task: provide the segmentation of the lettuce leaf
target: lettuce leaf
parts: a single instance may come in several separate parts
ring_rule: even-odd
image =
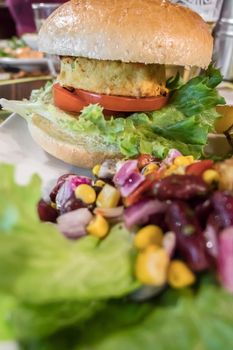
[[[70,300],[70,301],[46,304],[33,304],[23,303],[19,304],[15,307],[11,307],[10,312],[10,325],[14,332],[15,338],[19,340],[25,340],[27,341],[39,338],[44,338],[52,335],[65,328],[71,327],[71,326],[84,323],[87,320],[91,318],[98,312],[106,306],[104,301],[79,302]]]
[[[159,305],[155,305],[158,300],[150,304],[150,309],[144,309],[145,313],[142,316],[136,323],[130,318],[133,314],[130,304],[116,310],[112,309],[112,316],[110,311],[102,316],[98,315],[98,322],[94,320],[89,322],[86,326],[89,330],[88,335],[84,333],[83,339],[80,342],[80,336],[77,337],[76,350],[139,350],[143,348],[147,350],[162,350],[166,349],[173,350],[192,350],[196,349],[209,350],[232,350],[233,336],[232,330],[233,324],[233,297],[217,287],[208,285],[203,285],[201,289],[196,293],[188,290],[180,292],[172,291],[167,291],[161,299]],[[110,326],[106,324],[107,315],[112,322]],[[146,305],[141,305],[142,309]],[[127,318],[129,322],[125,322]]]
[[[41,196],[40,188],[41,184],[40,178],[36,175],[33,176],[30,183],[26,186],[19,186],[15,183],[14,176],[14,170],[13,166],[6,164],[0,164],[0,172],[1,176],[0,187],[0,234],[7,235],[11,233],[13,229],[21,231],[22,230],[26,230],[31,227],[40,225],[36,209],[36,205],[38,201]]]
[[[11,312],[13,308],[14,308],[16,304],[16,300],[11,296],[3,293],[0,293],[0,343],[1,345],[1,341],[5,341],[14,340],[15,338],[15,333],[11,324],[11,319],[10,321],[11,316]]]
[[[37,229],[20,230],[12,229],[7,235],[1,234],[0,239],[0,259],[1,261],[0,272],[3,277],[0,282],[0,288],[4,289],[14,294],[18,299],[31,303],[46,303],[70,300],[77,300],[81,301],[123,296],[136,288],[138,284],[133,277],[133,263],[134,253],[129,233],[122,226],[115,226],[105,240],[100,242],[92,237],[87,237],[77,242],[70,242],[60,234],[57,231],[52,225],[38,225]]]
[[[205,126],[201,125],[199,121],[195,117],[191,117],[189,118],[188,118],[168,126],[162,128],[156,125],[153,126],[153,130],[157,133],[161,135],[166,138],[169,138],[173,140],[179,140],[187,144],[198,144],[202,145],[205,144],[206,140],[206,136],[208,133],[208,128]]]
[[[136,304],[128,300],[119,300],[109,301],[104,308],[91,319],[82,325],[75,325],[66,330],[56,334],[42,343],[38,343],[34,350],[38,349],[61,350],[65,349],[78,350],[137,350],[143,348],[147,350],[162,350],[166,349],[173,350],[192,350],[196,349],[207,350],[232,350],[233,338],[232,330],[233,324],[233,296],[228,294],[213,283],[215,282],[207,283],[202,280],[201,287],[196,290],[186,290],[178,291],[170,290],[164,291],[162,296],[155,299],[149,302]]]
[[[47,82],[45,86],[37,90],[33,90],[31,94],[30,100],[25,99],[21,101],[15,100],[9,100],[2,98],[0,100],[0,106],[4,108],[4,109],[13,113],[17,113],[28,121],[29,121],[34,113],[37,113],[46,118],[49,118],[48,106],[53,103],[52,94],[52,83]]]
[[[206,110],[214,107],[219,104],[225,104],[225,99],[219,95],[218,91],[216,90],[216,86],[222,81],[222,77],[219,70],[210,65],[208,69],[204,74],[194,78],[173,92],[171,103],[180,111],[189,117],[201,113]]]
[[[138,282],[134,280],[133,271],[134,257],[135,253],[132,242],[132,238],[127,230],[121,225],[116,225],[105,240],[100,241],[94,237],[88,236],[78,241],[71,241],[65,238],[57,229],[55,225],[39,222],[36,212],[36,204],[40,195],[40,182],[38,177],[33,177],[31,183],[26,186],[20,186],[14,183],[14,177],[13,168],[9,165],[0,165],[1,180],[0,187],[0,277],[0,289],[15,296],[18,300],[31,304],[54,303],[64,301],[89,301],[123,296],[138,287]]]

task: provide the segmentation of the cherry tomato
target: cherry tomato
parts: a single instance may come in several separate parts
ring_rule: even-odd
[[[104,109],[108,111],[127,112],[134,112],[159,110],[167,104],[169,96],[165,96],[142,98],[138,98],[118,96],[99,94],[79,89],[75,89],[74,91],[70,91],[60,86],[58,83],[53,85],[53,94],[54,104],[59,108],[66,111],[71,112],[79,112],[86,106],[90,104],[94,104],[99,103]]]
[[[195,163],[190,164],[186,169],[186,174],[200,176],[207,170],[213,167],[214,163],[212,160],[203,160]]]

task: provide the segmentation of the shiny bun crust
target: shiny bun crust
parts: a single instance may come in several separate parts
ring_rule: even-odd
[[[147,64],[151,63],[194,66],[206,68],[211,61],[213,41],[207,25],[200,16],[187,8],[164,0],[74,0],[65,3],[54,12],[45,22],[39,33],[39,49],[44,52],[64,56],[77,56],[103,60],[119,60],[125,62],[138,62]]]
[[[47,152],[53,156],[67,163],[83,168],[93,168],[97,164],[101,163],[107,159],[120,159],[121,155],[109,151],[107,148],[103,151],[88,150],[88,146],[92,140],[87,139],[79,143],[78,139],[76,143],[72,143],[70,139],[65,135],[56,129],[49,121],[37,114],[34,114],[31,120],[28,125],[30,133],[35,142],[39,145]]]

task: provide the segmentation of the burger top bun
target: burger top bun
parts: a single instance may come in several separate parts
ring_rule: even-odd
[[[39,49],[47,53],[65,56],[78,56],[103,60],[119,60],[125,62],[136,62],[148,64],[153,63],[184,66],[186,65],[206,68],[211,61],[213,42],[208,26],[199,15],[185,7],[171,3],[165,0],[73,0],[63,4],[46,20],[39,33]]]

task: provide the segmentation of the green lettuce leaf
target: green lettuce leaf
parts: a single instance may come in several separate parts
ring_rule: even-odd
[[[11,166],[1,165],[0,170],[1,177],[0,188],[0,277],[0,289],[12,294],[20,301],[31,304],[54,303],[69,300],[88,301],[123,296],[138,287],[138,282],[135,281],[133,274],[134,257],[135,253],[132,242],[132,238],[127,230],[121,225],[117,225],[111,229],[109,236],[104,240],[100,241],[96,238],[88,236],[78,241],[70,241],[61,234],[53,224],[39,222],[36,212],[36,206],[40,193],[40,183],[38,177],[33,177],[31,183],[26,186],[20,186],[14,183],[13,170]]]
[[[170,290],[164,291],[162,297],[157,297],[153,300],[149,302],[139,303],[134,303],[129,300],[116,300],[108,302],[104,308],[94,317],[82,325],[77,325],[56,334],[42,343],[38,343],[33,349],[42,349],[59,350],[67,349],[76,350],[135,350],[143,348],[147,350],[152,350],[156,349],[161,350],[167,349],[172,350],[194,350],[198,349],[205,350],[232,350],[233,338],[232,330],[233,324],[233,296],[213,284],[206,284],[202,279],[201,288],[193,291],[189,290],[175,291]]]
[[[197,118],[193,117],[189,117],[191,118],[188,118],[173,124],[167,127],[162,128],[158,126],[154,125],[153,128],[154,131],[159,134],[166,138],[169,138],[173,140],[178,140],[187,144],[198,144],[203,145],[205,144],[208,133],[208,128],[201,125]]]
[[[0,233],[4,233],[6,235],[11,233],[13,229],[18,230],[23,230],[40,224],[37,213],[36,209],[36,205],[41,195],[40,188],[41,182],[38,176],[34,175],[32,178],[30,183],[26,186],[19,186],[15,183],[14,176],[14,169],[11,165],[5,164],[0,164],[0,172],[1,176],[0,187]]]
[[[130,235],[123,227],[115,226],[106,239],[100,242],[96,239],[92,237],[87,237],[77,242],[70,242],[60,234],[57,231],[52,225],[41,224],[35,229],[25,230],[13,229],[7,235],[1,234],[0,239],[0,259],[1,261],[0,272],[3,277],[0,282],[0,288],[5,289],[9,292],[13,293],[19,299],[31,303],[42,303],[57,302],[63,300],[84,300],[102,299],[110,297],[117,297],[122,296],[135,289],[138,285],[133,276],[133,263],[134,253]]]
[[[196,117],[199,122],[199,124],[208,129],[208,133],[215,132],[215,126],[214,128],[215,122],[216,120],[221,117],[217,111],[215,110],[217,109],[211,108],[213,109],[208,109],[202,112],[196,116]]]
[[[27,341],[35,339],[48,337],[61,330],[75,325],[84,323],[87,320],[91,318],[105,306],[105,301],[97,301],[79,302],[70,300],[70,301],[46,304],[31,304],[23,303],[11,308],[9,312],[10,316],[10,325],[14,332],[14,335],[17,340],[25,340]],[[1,329],[0,331],[0,337],[1,335]]]
[[[217,287],[203,285],[201,289],[197,293],[189,291],[184,292],[167,291],[162,298],[159,299],[159,305],[156,305],[157,300],[150,304],[150,310],[146,309],[141,318],[135,324],[131,317],[133,313],[130,305],[118,310],[113,310],[112,317],[109,314],[98,316],[98,322],[92,321],[87,324],[89,331],[83,338],[77,337],[77,345],[76,350],[139,350],[143,348],[147,350],[162,350],[166,349],[173,350],[193,350],[197,349],[206,350],[231,350],[233,343],[233,297]],[[106,323],[106,316],[113,321],[110,327]],[[127,317],[127,311],[129,323],[124,322]]]
[[[42,224],[38,219],[36,208],[37,202],[41,195],[40,188],[40,181],[38,177],[34,176],[29,184],[22,186],[17,185],[14,180],[14,170],[12,166],[2,164],[0,167],[1,181],[0,186],[0,236],[7,244],[1,246],[0,283],[1,290],[8,290],[8,294],[0,294],[0,340],[17,338],[18,339],[47,336],[64,327],[75,323],[82,322],[90,317],[103,307],[104,301],[95,301],[81,302],[71,299],[54,302],[52,296],[49,297],[51,303],[37,304],[41,302],[40,293],[32,298],[35,304],[29,303],[30,297],[28,299],[24,292],[30,295],[34,293],[34,283],[26,269],[31,269],[33,275],[33,264],[39,265],[35,271],[37,271],[36,282],[39,290],[46,288],[44,280],[45,276],[49,279],[48,274],[43,275],[43,270],[46,269],[46,262],[54,265],[55,280],[58,276],[55,266],[58,265],[55,260],[49,260],[51,248],[51,257],[56,255],[56,238],[59,239],[61,235],[50,225]],[[29,241],[34,247],[38,246],[38,251],[32,249],[31,254],[27,253],[30,249]],[[40,235],[44,232],[44,241],[40,242]],[[24,283],[21,288],[19,293],[15,288]],[[60,280],[61,285],[65,288],[65,281]],[[40,288],[38,287],[40,278],[42,276]],[[52,231],[53,236],[49,237]],[[24,274],[28,275],[28,280]]]
[[[6,294],[0,293],[0,343],[1,345],[1,341],[5,341],[14,340],[15,338],[15,333],[12,326],[11,321],[11,312],[14,307],[15,309],[16,301],[12,296]]]
[[[47,82],[45,86],[37,90],[33,90],[31,95],[30,100],[25,99],[21,101],[15,100],[9,100],[2,98],[0,100],[0,104],[4,109],[9,111],[13,113],[17,113],[28,121],[30,121],[33,114],[37,113],[46,118],[49,118],[49,114],[48,107],[53,102],[52,95],[52,82]]]
[[[219,104],[225,104],[225,99],[219,95],[218,91],[216,90],[216,86],[222,81],[222,77],[219,70],[210,65],[207,71],[202,75],[194,78],[176,90],[174,92],[172,97],[171,102],[177,109],[189,117],[201,113],[206,110],[214,107]]]
[[[178,71],[176,75],[171,77],[167,79],[166,83],[166,87],[171,91],[178,89],[182,84],[180,76],[180,74]]]

